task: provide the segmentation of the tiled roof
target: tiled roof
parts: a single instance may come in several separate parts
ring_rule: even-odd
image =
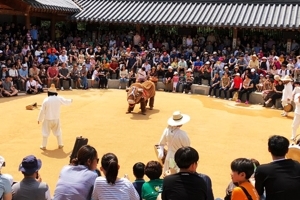
[[[145,24],[168,25],[210,26],[217,27],[229,27],[236,26],[248,28],[263,28],[273,28],[296,29],[300,28],[300,5],[296,4],[261,4],[221,3],[217,4],[215,3],[175,2],[133,1],[99,0],[76,0],[83,7],[82,11],[72,16],[71,19],[79,21],[117,23],[130,23]]]
[[[38,9],[42,9],[54,11],[68,12],[73,13],[78,13],[80,10],[79,6],[71,0],[22,0],[27,3],[33,7]]]

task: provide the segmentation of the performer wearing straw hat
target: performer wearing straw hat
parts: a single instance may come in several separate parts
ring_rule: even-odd
[[[164,154],[164,146],[167,145],[168,150],[165,161],[163,169],[163,173],[164,173],[171,168],[177,168],[174,160],[174,156],[177,150],[182,147],[190,146],[190,140],[186,132],[180,129],[182,125],[186,123],[190,120],[189,116],[185,114],[181,114],[181,112],[180,111],[176,111],[172,114],[174,115],[168,119],[168,126],[164,131],[159,142],[158,158],[160,159],[163,158]]]
[[[42,128],[42,133],[43,137],[42,144],[39,149],[46,150],[47,141],[51,130],[52,130],[53,134],[57,137],[58,147],[59,149],[63,148],[62,137],[60,125],[60,106],[63,105],[69,105],[74,100],[70,99],[66,99],[62,97],[56,95],[58,95],[58,94],[54,84],[51,84],[51,86],[48,90],[48,97],[44,99],[38,118],[38,124],[43,121]]]
[[[292,99],[292,97],[293,87],[291,82],[292,80],[289,75],[284,76],[286,77],[281,78],[282,82],[283,80],[284,88],[282,92],[282,106],[285,107],[286,105],[291,103]],[[288,112],[284,111],[283,111],[281,115],[284,117],[286,117],[288,114]]]

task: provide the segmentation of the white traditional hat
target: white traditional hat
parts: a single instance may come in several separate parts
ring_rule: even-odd
[[[54,84],[51,84],[50,88],[48,88],[48,92],[57,93],[57,91]]]
[[[284,76],[286,77],[281,78],[282,81],[292,81],[292,80],[289,75]]]
[[[176,111],[172,114],[174,115],[168,119],[168,125],[173,126],[177,126],[182,125],[186,123],[190,120],[190,117],[189,116],[185,114],[181,114],[181,112],[180,111]]]

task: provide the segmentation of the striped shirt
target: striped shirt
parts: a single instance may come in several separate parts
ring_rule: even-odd
[[[117,180],[114,185],[108,184],[106,178],[102,177],[98,177],[95,181],[92,197],[93,200],[140,200],[139,195],[136,191],[133,185],[128,179],[124,178],[117,179]]]

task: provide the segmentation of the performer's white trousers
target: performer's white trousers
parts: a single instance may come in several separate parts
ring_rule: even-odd
[[[286,100],[282,100],[282,107],[283,107],[288,104],[288,101]],[[282,112],[287,114],[288,113],[283,110],[284,111]]]
[[[46,147],[48,138],[50,134],[51,130],[54,136],[55,135],[57,138],[58,145],[63,145],[62,140],[60,124],[60,120],[59,119],[57,120],[44,120],[42,126],[42,133],[43,137],[42,146],[45,147]]]
[[[297,130],[300,124],[300,114],[298,114],[294,113],[294,117],[292,125],[292,136],[294,139],[297,134]]]

